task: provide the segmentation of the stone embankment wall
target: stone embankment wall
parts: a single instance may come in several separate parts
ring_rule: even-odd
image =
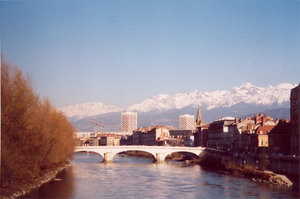
[[[272,157],[268,159],[270,160],[270,162],[269,169],[277,173],[282,173],[291,175],[295,175],[299,176],[300,169],[299,160],[300,158],[298,157]]]
[[[212,168],[222,170],[229,171],[236,174],[251,178],[256,181],[262,181],[272,183],[280,184],[284,184],[290,186],[292,183],[285,176],[276,174],[276,173],[285,174],[294,177],[294,179],[299,179],[299,158],[291,157],[274,157],[270,158],[266,153],[264,153],[257,155],[241,154],[235,153],[231,153],[224,151],[213,149],[206,148],[200,156],[200,161],[202,165]],[[264,172],[266,170],[271,170],[272,172],[268,171]]]
[[[241,167],[252,167],[256,169],[263,170],[270,170],[274,172],[279,173],[291,175],[297,175],[299,176],[300,167],[299,162],[300,157],[288,157],[284,156],[270,157],[265,153],[266,154],[254,155],[249,154],[227,153],[229,152],[213,149],[211,149],[207,148],[200,157],[200,159],[204,157],[209,156],[213,159],[221,160],[228,165],[232,163]]]

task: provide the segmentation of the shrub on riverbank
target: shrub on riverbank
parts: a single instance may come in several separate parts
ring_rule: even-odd
[[[41,100],[37,94],[33,90],[29,76],[24,77],[22,71],[16,67],[12,66],[2,59],[1,68],[1,187],[13,187],[19,184],[26,183],[39,176],[44,170],[53,168],[67,160],[73,154],[74,141],[73,137],[74,129],[63,114],[55,109],[48,100]]]

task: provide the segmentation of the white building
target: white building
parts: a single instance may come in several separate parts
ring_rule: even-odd
[[[137,113],[135,112],[125,112],[121,114],[121,131],[124,132],[131,132],[137,129]]]
[[[84,138],[95,137],[96,135],[96,133],[94,132],[76,132],[76,134],[75,134],[77,138]]]
[[[186,115],[180,115],[179,118],[179,129],[182,130],[194,130],[195,126],[194,115],[184,114]]]

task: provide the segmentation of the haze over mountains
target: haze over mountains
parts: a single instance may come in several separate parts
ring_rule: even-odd
[[[93,127],[89,123],[89,118],[94,118],[105,123],[105,128],[100,130],[113,131],[120,131],[121,116],[120,112],[125,111],[134,111],[138,112],[138,127],[163,124],[173,126],[177,129],[179,115],[188,113],[196,116],[198,104],[200,105],[203,118],[205,122],[211,122],[221,117],[227,116],[242,117],[247,115],[262,112],[270,115],[275,118],[280,118],[289,117],[289,106],[290,90],[298,85],[285,83],[274,86],[269,86],[265,88],[252,85],[251,83],[244,83],[240,86],[227,90],[220,90],[209,92],[201,92],[197,90],[189,93],[180,93],[172,95],[161,94],[145,100],[139,103],[126,108],[123,108],[112,105],[107,105],[97,102],[80,104],[59,108],[70,120],[78,131],[94,131]]]

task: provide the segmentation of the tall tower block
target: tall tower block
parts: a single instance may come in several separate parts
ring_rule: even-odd
[[[137,113],[135,112],[125,112],[121,114],[121,131],[124,132],[131,132],[137,129]]]
[[[194,120],[194,115],[184,114],[186,115],[180,115],[179,118],[179,129],[182,130],[193,130],[195,129]]]

